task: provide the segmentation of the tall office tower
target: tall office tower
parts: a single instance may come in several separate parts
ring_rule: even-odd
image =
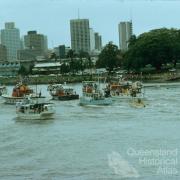
[[[70,24],[71,40],[71,47],[76,53],[80,53],[78,52],[82,51],[90,53],[90,35],[89,20],[87,19],[73,19],[75,20],[70,20]]]
[[[47,37],[42,34],[37,34],[37,31],[28,31],[27,35],[24,36],[24,45],[26,49],[36,50],[36,52],[40,55],[42,55],[47,49]]]
[[[90,49],[91,51],[95,50],[95,34],[93,29],[91,27],[90,30]]]
[[[119,46],[122,51],[126,51],[128,50],[128,46],[129,40],[131,37],[133,32],[131,31],[133,31],[132,28],[132,21],[128,22],[120,22],[118,26],[119,32]]]
[[[47,51],[48,49],[48,38],[45,34],[44,36],[44,50]]]
[[[37,56],[44,56],[47,51],[47,36],[41,34],[37,34],[37,32],[35,31],[28,31],[27,35],[24,36],[24,49],[18,51],[18,59],[21,60],[35,60]]]
[[[60,45],[59,48],[59,57],[62,59],[66,57],[66,49],[65,45]]]
[[[9,22],[5,23],[5,29],[2,29],[1,32],[1,44],[5,46],[7,49],[7,60],[11,60],[10,61],[18,59],[17,58],[17,51],[21,49],[20,33],[19,29],[15,28],[15,23],[13,22]]]
[[[102,47],[102,39],[100,35],[98,35],[100,34],[96,32],[94,35],[95,37],[95,49],[101,51]]]

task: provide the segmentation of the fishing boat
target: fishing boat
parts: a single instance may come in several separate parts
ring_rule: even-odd
[[[19,83],[13,88],[12,93],[11,95],[7,94],[2,94],[2,98],[3,98],[5,103],[8,104],[16,104],[16,102],[18,102],[23,101],[24,97],[31,94],[31,98],[34,99],[43,99],[46,97],[42,96],[41,95],[41,91],[39,94],[35,93],[34,93],[33,89],[28,86],[27,84]]]
[[[16,111],[17,117],[18,119],[29,120],[44,120],[53,118],[54,114],[55,114],[55,110],[54,105],[53,103],[45,102],[41,102],[35,101],[28,97],[29,98],[24,98],[22,102],[17,102],[16,105]]]
[[[60,84],[53,84],[55,85],[50,85],[48,86],[48,90],[50,94],[51,95],[53,100],[58,100],[62,101],[73,100],[79,99],[79,95],[74,90],[72,87],[70,87]]]
[[[132,84],[133,83],[127,82],[122,82],[120,83],[113,83],[109,85],[110,87],[109,86],[110,90],[110,94],[112,98],[113,99],[117,99],[121,98],[119,99],[130,97],[130,91]]]
[[[108,95],[103,94],[103,93],[100,89],[99,83],[98,83],[94,81],[83,81],[82,83],[83,87],[82,90],[83,94],[82,92],[82,97],[80,97],[80,105],[110,105],[112,104],[112,100],[110,96],[109,98]]]
[[[142,87],[143,87],[141,82],[138,81],[133,83],[130,81],[118,81],[120,82],[116,82],[110,83],[106,86],[105,91],[110,91],[110,96],[111,96],[113,100],[120,99],[127,99],[131,98],[133,93],[136,93],[134,94],[138,95],[142,93]]]

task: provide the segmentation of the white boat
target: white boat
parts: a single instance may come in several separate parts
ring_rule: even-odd
[[[32,99],[26,98],[22,101],[24,102],[17,102],[16,105],[16,111],[17,117],[18,119],[27,120],[44,120],[53,118],[54,114],[55,114],[55,110],[54,105],[53,103],[45,102],[34,102]]]
[[[109,97],[105,97],[105,96],[100,89],[99,84],[94,81],[84,81],[82,82],[83,86],[83,93],[81,98],[80,96],[80,103],[78,104],[83,105],[111,105],[112,103],[112,99]]]
[[[22,97],[15,97],[7,94],[3,94],[1,97],[3,98],[5,104],[15,105],[17,102],[22,102],[26,96],[26,95]],[[31,98],[35,101],[39,100],[37,101],[41,102],[42,101],[43,102],[45,98],[45,96],[41,96],[34,94],[30,94]]]
[[[19,83],[13,88],[12,93],[11,95],[6,93],[1,95],[1,96],[4,100],[4,103],[8,104],[12,104],[12,105],[17,103],[18,102],[22,102],[23,100],[26,96],[31,94],[31,98],[35,100],[37,100],[38,98],[39,101],[42,100],[44,101],[45,97],[43,96],[41,96],[41,92],[38,94],[33,92],[33,89],[32,89],[28,86],[22,83]]]

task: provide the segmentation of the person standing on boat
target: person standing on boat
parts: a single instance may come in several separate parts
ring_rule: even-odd
[[[39,93],[39,97],[41,97],[41,90]]]

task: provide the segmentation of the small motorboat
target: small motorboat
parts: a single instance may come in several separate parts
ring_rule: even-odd
[[[29,98],[23,98],[25,99],[21,102],[17,102],[16,105],[16,111],[17,117],[18,119],[29,120],[41,120],[50,119],[54,117],[55,111],[54,104],[49,102],[41,102],[35,101],[28,97]]]
[[[53,100],[58,100],[62,101],[73,100],[79,99],[79,95],[74,90],[72,87],[70,87],[60,84],[53,84],[55,85],[50,85],[48,86],[48,90],[50,94],[51,95]]]

